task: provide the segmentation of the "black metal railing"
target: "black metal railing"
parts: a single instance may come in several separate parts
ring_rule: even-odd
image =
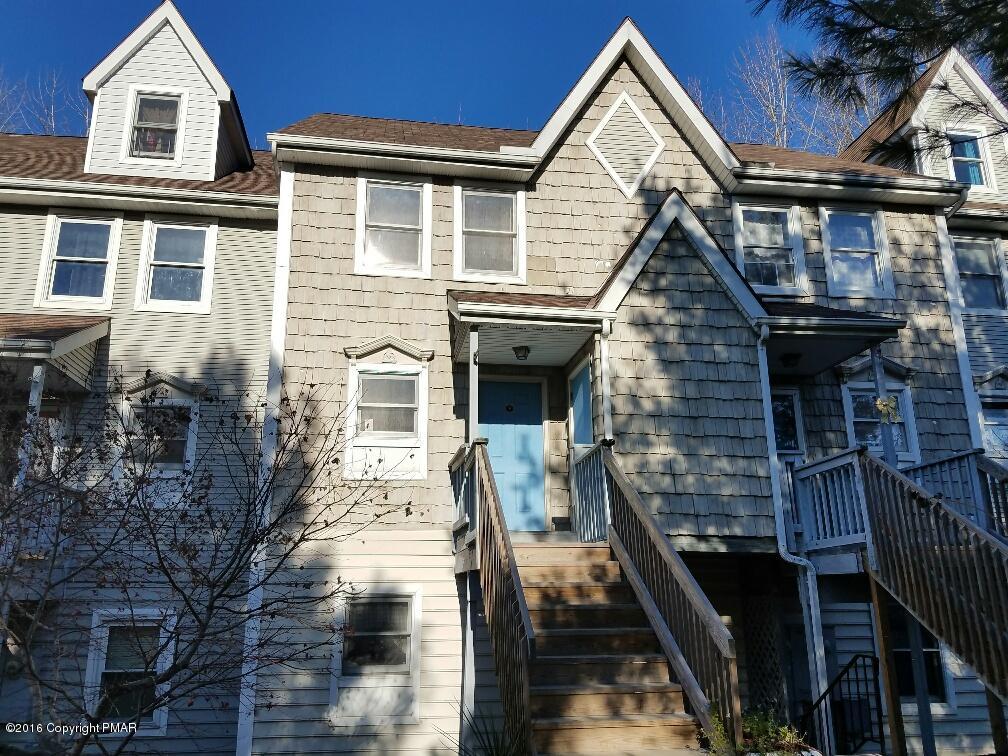
[[[835,677],[821,696],[810,706],[801,719],[799,726],[808,740],[820,750],[829,750],[829,745],[822,742],[823,736],[814,726],[814,722],[826,719],[815,714],[827,707],[831,716],[834,753],[854,754],[866,746],[871,746],[871,751],[885,754],[884,732],[878,657],[867,654],[856,654]]]

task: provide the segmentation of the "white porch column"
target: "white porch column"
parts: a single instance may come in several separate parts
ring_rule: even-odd
[[[30,384],[26,428],[19,452],[19,463],[15,486],[23,485],[29,470],[31,454],[35,439],[35,432],[38,428],[46,370],[46,363],[38,363],[33,366]]]
[[[478,436],[479,379],[478,358],[478,326],[470,324],[469,333],[469,347],[468,358],[469,380],[469,394],[467,440],[470,446]]]
[[[884,367],[880,347],[876,345],[870,349],[876,393],[881,402],[887,401],[888,397]],[[886,462],[894,468],[898,468],[898,459],[891,424],[880,417],[880,425],[883,448],[883,454]]]
[[[608,340],[612,329],[612,322],[606,318],[603,322],[600,340],[600,368],[603,420],[603,432],[605,440],[613,440],[611,388],[610,381],[609,346]]]

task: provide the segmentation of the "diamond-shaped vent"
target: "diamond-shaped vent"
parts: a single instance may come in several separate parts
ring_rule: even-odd
[[[608,111],[588,139],[586,144],[627,197],[632,196],[646,177],[664,148],[664,142],[625,90]]]

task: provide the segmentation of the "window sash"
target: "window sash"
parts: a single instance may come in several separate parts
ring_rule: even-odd
[[[953,237],[953,243],[960,280],[963,305],[968,308],[983,309],[1004,309],[1006,305],[1006,295],[1004,281],[1000,266],[1000,258],[998,246],[994,239],[989,238]],[[987,295],[993,299],[993,304],[982,301]],[[975,254],[978,250],[982,250],[979,256]],[[975,253],[968,256],[968,252]]]
[[[953,179],[962,180],[976,186],[987,186],[987,180],[985,160],[978,136],[967,134],[949,134],[950,150],[950,158],[953,170]],[[966,152],[970,148],[975,151],[975,155],[967,154],[956,154],[956,146],[964,146],[968,149],[961,151]],[[967,176],[960,179],[957,168],[961,165],[967,169]],[[975,168],[978,173],[978,181],[968,174]]]
[[[207,246],[210,236],[208,227],[166,223],[154,223],[151,244],[148,254],[147,271],[146,300],[151,303],[175,302],[188,303],[198,303],[203,301],[205,294],[207,258]],[[177,229],[199,231],[203,232],[203,242],[200,261],[188,261],[160,260],[156,259],[158,233],[164,229]],[[155,270],[191,270],[200,271],[199,288],[194,298],[154,297]]]
[[[56,221],[56,230],[49,269],[46,296],[63,299],[100,300],[104,298],[108,285],[108,277],[114,231],[114,221],[109,219],[101,219],[66,217],[59,217]],[[108,228],[107,241],[100,257],[60,253],[60,238],[63,232],[64,224],[77,225],[100,225]],[[75,268],[101,269],[101,290],[95,293],[54,293],[57,281],[57,272],[62,264]]]
[[[876,392],[872,389],[850,389],[852,416],[852,422],[856,439],[862,438],[868,435],[874,436],[879,439],[878,443],[870,443],[869,448],[873,451],[882,451],[881,435],[882,431],[882,420],[877,414],[859,415],[857,397],[868,397],[873,408],[877,396]],[[889,392],[887,396],[895,396],[897,400],[897,411],[901,421],[889,423],[890,427],[894,430],[894,443],[897,453],[906,455],[911,451],[906,417],[904,396],[902,390]],[[871,428],[867,434],[863,432],[859,433],[859,428],[864,429]]]
[[[772,414],[777,449],[778,453],[791,454],[799,454],[803,452],[798,403],[798,397],[791,393],[775,393],[771,392]]]
[[[156,695],[156,685],[153,678],[158,665],[158,659],[153,660],[153,668],[149,669],[146,660],[137,660],[138,666],[109,666],[109,648],[116,630],[122,628],[131,636],[127,640],[132,652],[134,645],[144,646],[136,636],[136,631],[153,630],[153,649],[161,652],[161,637],[160,626],[153,624],[123,625],[108,623],[105,627],[105,650],[99,680],[100,696],[106,695],[111,678],[121,683],[147,679],[147,684],[142,687],[112,695],[112,710],[109,717],[114,721],[129,721],[135,719],[139,711],[150,706]],[[154,712],[150,711],[139,718],[139,722],[150,723],[154,718]],[[123,703],[128,703],[130,711],[119,710]]]
[[[179,120],[181,116],[182,98],[178,95],[160,95],[149,93],[137,93],[130,142],[130,157],[165,159],[174,159],[177,148],[177,143]],[[142,105],[145,100],[171,101],[175,103],[175,120],[171,122],[144,121],[140,120]],[[169,139],[168,144],[164,150],[145,150],[142,141],[146,133],[164,132]]]
[[[362,388],[365,380],[402,380],[407,379],[412,382],[414,400],[410,402],[390,402],[368,401],[364,399],[363,394],[357,404],[357,433],[368,437],[406,439],[419,438],[419,375],[413,374],[359,372],[358,377],[358,383]],[[397,431],[365,429],[365,421],[364,416],[367,409],[403,409],[411,411],[412,421],[412,431]]]
[[[348,606],[347,616],[348,624],[351,634],[344,638],[344,653],[342,661],[342,674],[350,676],[357,676],[369,674],[396,674],[409,673],[413,657],[412,643],[414,630],[413,615],[413,598],[397,597],[377,598],[366,600],[357,599],[362,604],[385,604],[405,606],[405,627],[401,629],[360,631],[353,628],[351,610]],[[390,664],[370,663],[358,664],[347,660],[347,648],[356,639],[367,639],[369,638],[379,638],[400,639],[405,658],[403,662]]]
[[[462,267],[465,273],[511,276],[517,276],[519,267],[517,243],[518,238],[517,195],[512,192],[500,192],[463,189],[461,197],[462,229]],[[509,198],[511,205],[511,228],[507,230],[487,228],[471,225],[466,210],[466,198],[474,196],[503,197]],[[477,242],[480,238],[493,239],[511,239],[511,264],[509,268],[475,267],[469,264],[470,256],[469,246],[471,242]]]
[[[134,411],[141,437],[137,441],[143,445],[139,451],[145,455],[150,451],[152,459],[146,460],[156,469],[183,469],[187,462],[190,430],[193,418],[192,409],[184,404],[155,404],[137,408]],[[145,426],[148,421],[148,415],[166,414],[177,413],[179,419],[166,429],[171,431],[170,435],[163,435],[154,427],[149,432]]]

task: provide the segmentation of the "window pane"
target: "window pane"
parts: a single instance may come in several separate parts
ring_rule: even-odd
[[[60,221],[59,226],[59,238],[57,243],[56,256],[61,257],[75,257],[101,259],[106,259],[108,250],[111,226],[103,223],[81,223],[69,221]]]
[[[204,254],[206,238],[206,230],[159,226],[156,232],[155,245],[153,255],[154,260],[160,262],[174,262],[200,264],[204,263]]]
[[[137,441],[145,446],[140,450],[141,455],[150,455],[149,461],[156,465],[182,466],[185,462],[190,420],[190,411],[183,407],[150,407],[138,411],[138,419],[141,425],[142,437]]]
[[[769,286],[795,286],[795,269],[792,250],[778,249],[752,248],[746,247],[744,251],[745,276],[751,283]]]
[[[515,256],[515,240],[513,236],[505,235],[489,235],[466,233],[464,237],[464,265],[466,270],[475,271],[484,271],[498,273],[516,273]]]
[[[363,600],[350,603],[348,623],[353,633],[382,632],[389,632],[408,633],[410,626],[410,603],[406,601],[373,601]]]
[[[104,292],[106,269],[106,263],[67,262],[58,260],[55,265],[51,294],[55,296],[68,296],[101,298]]]
[[[883,446],[881,432],[881,421],[855,421],[854,426],[856,443],[865,445],[874,451],[882,450]],[[891,423],[894,445],[897,452],[902,453],[909,452],[904,423]]]
[[[953,157],[980,159],[980,154],[978,140],[974,137],[960,135],[956,136],[950,135],[951,148]]]
[[[788,215],[786,211],[743,209],[743,243],[745,247],[782,247],[786,245]]]
[[[998,272],[995,250],[994,241],[990,239],[975,239],[955,238],[954,242],[957,264],[961,273],[993,274]]]
[[[515,195],[464,193],[464,228],[470,230],[509,232],[514,231],[514,213]]]
[[[955,180],[961,182],[979,186],[983,186],[985,182],[983,174],[982,163],[977,161],[954,160],[953,163],[954,176]]]
[[[875,250],[874,224],[872,216],[868,215],[837,212],[831,212],[828,216],[828,226],[830,238],[830,246],[832,250],[842,249]]]
[[[154,124],[164,126],[177,126],[179,99],[175,97],[139,96],[137,108],[137,124]]]
[[[833,275],[836,282],[848,288],[862,290],[869,290],[879,288],[880,281],[874,253],[833,252],[831,256]]]
[[[1003,287],[1000,277],[982,276],[969,275],[963,276],[960,283],[965,306],[972,308],[982,308],[1001,309],[1005,307]]]
[[[366,255],[369,263],[377,265],[392,265],[400,267],[419,268],[420,264],[420,231],[404,231],[385,229],[366,229]]]
[[[983,408],[987,447],[991,455],[999,459],[1008,458],[1008,406],[985,404]]]
[[[413,376],[361,376],[361,403],[374,404],[406,404],[417,405],[417,378]]]
[[[137,156],[146,156],[170,158],[174,156],[176,134],[174,130],[146,127],[135,127],[132,146],[132,155]]]
[[[105,670],[142,670],[153,666],[160,642],[160,629],[156,626],[109,626],[108,631],[108,639],[105,663]]]
[[[360,667],[383,666],[404,667],[408,661],[409,636],[360,636],[348,634],[344,637],[343,650],[343,665],[344,671],[353,671]]]
[[[591,379],[590,366],[587,365],[573,377],[570,384],[572,411],[572,419],[574,427],[574,436],[573,443],[577,445],[590,445],[594,443],[594,435],[592,421],[591,390]]]
[[[773,421],[777,448],[778,452],[795,452],[800,451],[799,435],[797,425],[797,416],[795,410],[795,401],[791,395],[772,395],[771,399],[772,403]]]
[[[360,406],[358,413],[358,431],[366,433],[383,433],[416,434],[416,409],[408,407],[384,407]]]
[[[139,719],[142,721],[153,719],[153,711],[149,710],[155,699],[155,685],[152,677],[148,674],[140,674],[133,672],[107,672],[102,675],[101,682],[101,695],[110,694],[111,705],[110,720],[135,720],[139,712],[147,710],[146,714]],[[142,679],[146,679],[147,683],[140,687],[122,691],[116,690],[121,686]]]
[[[421,224],[421,188],[368,183],[367,190],[367,223],[373,224],[413,226],[419,228]]]
[[[203,270],[198,268],[178,268],[167,266],[152,266],[151,271],[151,283],[149,300],[198,302],[201,298],[202,292]]]

